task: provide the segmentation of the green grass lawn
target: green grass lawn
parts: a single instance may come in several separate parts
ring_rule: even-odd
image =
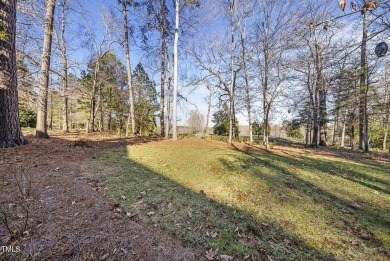
[[[252,150],[246,153],[206,141],[188,141],[170,142],[156,142],[103,151],[99,157],[86,163],[84,169],[86,174],[104,184],[107,194],[118,200],[129,213],[166,230],[182,239],[185,244],[206,248],[219,249],[220,254],[230,255],[241,259],[249,255],[258,259],[281,260],[285,259],[306,260],[318,259],[323,260],[390,260],[390,166],[370,161],[356,161],[327,156],[277,153],[278,149],[267,152]]]

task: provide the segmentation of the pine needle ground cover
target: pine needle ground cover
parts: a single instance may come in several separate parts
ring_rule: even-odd
[[[281,147],[276,147],[269,152],[254,148],[238,149],[213,141],[182,140],[178,142],[155,142],[105,150],[95,159],[89,161],[83,166],[85,174],[99,182],[109,196],[115,198],[126,210],[130,218],[150,223],[164,229],[177,236],[186,244],[214,251],[211,255],[218,249],[218,255],[231,256],[238,259],[251,258],[259,260],[281,260],[285,259],[306,260],[318,259],[325,260],[390,260],[390,164],[368,161],[358,161],[325,155],[300,153]]]

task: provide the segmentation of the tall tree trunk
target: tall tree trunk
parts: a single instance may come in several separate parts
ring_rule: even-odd
[[[108,132],[111,132],[112,118],[112,110],[113,112],[112,103],[112,88],[110,85],[109,92],[109,110],[108,121],[107,128]]]
[[[249,132],[250,144],[254,143],[253,142],[253,136],[252,123],[251,104],[250,90],[248,77],[248,73],[246,59],[246,49],[245,42],[241,26],[241,23],[240,26],[240,31],[242,50],[242,58],[244,71],[245,89],[246,93],[247,111],[248,122],[249,128]]]
[[[363,149],[364,138],[364,134],[365,102],[366,72],[367,68],[366,67],[366,57],[367,47],[366,49],[367,39],[368,23],[366,15],[364,12],[363,17],[363,32],[361,50],[361,58],[360,65],[361,69],[360,74],[360,82],[359,105],[359,149]]]
[[[310,128],[309,130],[310,126],[310,123],[309,118],[306,123],[306,128],[305,143],[305,147],[308,147],[310,142],[310,138],[309,136]]]
[[[368,64],[366,67],[366,80],[364,96],[364,115],[365,123],[364,142],[364,152],[367,153],[369,152],[369,125],[368,106],[368,100],[369,82],[369,75]]]
[[[351,149],[354,150],[355,150],[355,124],[356,123],[352,122],[351,131]]]
[[[340,146],[343,147],[345,146],[345,140],[346,124],[346,120],[348,111],[346,111],[343,119],[342,126],[341,141],[341,142]]]
[[[323,73],[323,65],[322,50],[317,38],[316,36],[315,41],[315,56],[316,78],[316,90],[318,93],[318,114],[319,136],[319,142],[320,146],[326,146],[327,144],[326,140],[327,134],[326,135],[327,129],[327,122],[326,99],[326,94],[325,81]],[[324,139],[322,138],[322,134],[324,134]]]
[[[387,116],[387,118],[386,122],[384,126],[384,136],[383,140],[382,149],[384,151],[386,150],[387,142],[388,132],[389,126],[390,116]]]
[[[91,131],[94,132],[95,130],[96,107],[96,96],[98,89],[98,75],[100,68],[100,62],[101,56],[99,56],[96,60],[94,68],[94,73],[92,86],[92,90],[90,104],[90,109],[86,131],[87,133]]]
[[[172,140],[175,141],[177,140],[177,102],[178,82],[178,50],[179,32],[179,28],[180,18],[179,14],[180,6],[179,0],[175,0],[175,26],[174,47],[174,87],[173,108],[173,133]]]
[[[230,0],[229,2],[229,6],[230,14],[229,13],[230,20],[231,42],[230,66],[231,82],[231,84],[229,92],[230,108],[229,127],[229,141],[228,139],[229,144],[232,144],[233,134],[233,129],[235,124],[234,119],[234,55],[235,51],[234,40],[234,8],[235,2],[234,0]]]
[[[390,90],[389,85],[387,82],[387,68],[385,68],[385,87],[384,104],[386,107],[385,112],[386,110],[386,113],[384,117],[383,126],[383,137],[382,150],[385,151],[387,146],[387,142],[388,132],[390,121]]]
[[[388,88],[390,87],[387,87],[385,95],[385,98],[384,103],[386,106],[387,107],[386,112],[384,123],[384,136],[383,140],[382,149],[384,151],[386,150],[387,142],[388,132],[390,121],[390,96],[389,92],[390,90]]]
[[[233,111],[232,109],[233,117],[233,137],[237,139],[239,138],[239,132],[237,124],[236,116],[235,112],[236,112],[235,108],[234,91],[233,92],[232,99],[232,103]],[[234,81],[234,87],[235,85],[235,79]],[[233,86],[233,90],[235,89]]]
[[[53,92],[50,92],[50,122],[49,126],[50,130],[53,130],[53,122],[54,106],[54,101]]]
[[[171,99],[171,84],[172,78],[170,70],[169,59],[169,57],[167,60],[168,62],[167,66],[168,70],[168,74],[167,91],[167,100],[166,98],[167,104],[166,112],[165,127],[165,139],[168,139],[169,137],[170,125],[170,121]]]
[[[209,89],[208,105],[207,109],[206,122],[204,130],[204,135],[206,135],[208,130],[210,115],[211,109],[212,95],[212,91],[211,86],[207,86],[208,91]]]
[[[20,123],[19,119],[18,104],[17,79],[16,50],[15,44],[16,28],[16,0],[3,0],[0,5],[0,31],[5,32],[5,36],[0,38],[0,107],[0,148],[3,148],[19,146],[23,144],[24,140],[22,136]]]
[[[268,37],[266,34],[265,38],[264,49],[263,48],[264,56],[264,74],[263,95],[263,110],[264,126],[263,139],[263,143],[266,147],[266,150],[270,149],[269,148],[268,143],[268,123],[269,109],[270,105],[268,102],[268,84],[269,64],[268,43]]]
[[[67,2],[67,0],[63,0],[62,5],[61,27],[61,46],[62,48],[61,53],[63,70],[62,75],[63,86],[62,90],[63,100],[63,116],[62,114],[63,122],[62,130],[65,134],[69,132],[68,113],[68,80],[68,68],[67,51],[65,37],[65,28],[66,24],[65,15],[65,10]]]
[[[47,108],[48,98],[49,76],[51,55],[52,39],[53,26],[54,14],[56,4],[56,0],[48,0],[46,4],[45,26],[44,31],[44,40],[42,56],[41,70],[40,89],[39,94],[38,105],[36,133],[36,138],[48,138],[46,120],[47,122]]]
[[[164,112],[165,86],[165,63],[166,53],[165,55],[166,49],[166,27],[165,23],[166,17],[166,0],[161,0],[161,17],[160,21],[161,43],[161,79],[160,100],[160,122],[161,134],[160,132],[161,138],[165,136]]]
[[[314,98],[313,118],[313,131],[312,144],[314,147],[318,147],[319,139],[319,129],[318,112],[318,98],[317,91],[315,91]]]
[[[102,87],[100,87],[99,90],[99,106],[100,118],[99,131],[102,132],[104,131],[104,113],[103,100]]]
[[[333,134],[332,141],[332,145],[336,145],[336,135],[338,130],[336,129],[338,128],[337,115],[336,117],[333,128]]]
[[[127,17],[126,0],[122,0],[122,5],[123,21],[124,25],[125,41],[126,61],[127,69],[128,83],[129,93],[130,111],[126,127],[126,136],[128,136],[129,132],[129,126],[131,122],[131,134],[134,135],[135,133],[135,119],[134,108],[133,89],[132,84],[131,65],[130,52],[129,47],[128,24]]]
[[[266,108],[264,124],[265,125],[264,128],[264,138],[265,136],[264,143],[267,151],[268,149],[269,151],[269,135],[268,130],[269,120],[269,116],[270,108],[271,104],[268,104],[267,108]]]

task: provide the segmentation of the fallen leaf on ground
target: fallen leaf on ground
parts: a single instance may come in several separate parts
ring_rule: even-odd
[[[214,260],[214,258],[218,253],[218,249],[215,250],[215,251],[212,249],[208,250],[210,251],[206,251],[206,256],[207,260],[212,261],[210,260]]]
[[[342,208],[341,211],[342,212],[346,214],[351,214],[351,211],[345,210],[347,209]]]
[[[361,205],[357,203],[353,203],[352,202],[351,207],[357,209],[361,209]]]
[[[360,233],[360,237],[363,239],[367,240],[371,238],[371,236],[370,235],[366,233],[362,233],[361,235]]]
[[[133,213],[127,212],[126,215],[127,217],[132,218],[138,215],[137,213]]]
[[[109,257],[109,253],[107,253],[103,255],[99,260],[102,260],[100,261],[107,259]]]
[[[351,241],[351,244],[354,246],[358,246],[359,244],[359,242],[355,240]]]
[[[168,203],[167,207],[168,209],[172,209],[173,207],[173,203],[169,202],[171,203]]]
[[[212,232],[214,231],[210,232],[206,232],[206,235],[209,237],[214,238],[218,237],[218,233],[216,232]]]
[[[251,239],[247,244],[248,247],[251,248],[255,248],[257,244],[257,241],[255,239]]]
[[[227,260],[225,261],[229,260],[233,260],[233,257],[228,255],[221,255],[219,256],[221,260]]]
[[[206,222],[206,227],[210,229],[214,228],[213,227],[213,222],[209,220],[209,221]]]
[[[148,212],[147,215],[147,216],[151,216],[155,215],[155,212],[151,211],[152,212]]]

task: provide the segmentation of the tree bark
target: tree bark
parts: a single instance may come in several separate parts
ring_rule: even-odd
[[[388,130],[389,126],[390,116],[388,116],[384,128],[384,136],[383,140],[382,149],[384,152],[386,149],[387,144]]]
[[[269,149],[268,142],[268,123],[269,109],[270,105],[268,102],[268,95],[267,97],[268,89],[268,82],[269,66],[268,45],[267,34],[265,38],[264,49],[264,74],[263,95],[263,108],[264,126],[263,139],[263,143],[266,147],[266,151],[267,150]]]
[[[246,49],[245,42],[241,26],[240,24],[240,31],[242,50],[242,58],[244,71],[245,89],[246,93],[247,111],[249,130],[249,134],[250,144],[254,143],[253,142],[252,118],[251,109],[251,103],[250,90],[248,76],[248,72],[246,60]]]
[[[49,129],[52,130],[53,130],[53,122],[54,106],[54,101],[53,92],[50,92],[50,118]]]
[[[367,153],[369,152],[369,125],[368,106],[368,95],[369,83],[368,79],[369,79],[368,75],[368,71],[367,69],[366,83],[364,97],[364,116],[365,122],[364,141],[364,152]]]
[[[211,86],[207,86],[207,88],[209,91],[208,103],[206,119],[206,123],[204,129],[204,135],[206,135],[208,130],[210,115],[211,109],[212,95],[212,91]]]
[[[129,125],[131,122],[131,134],[134,135],[135,133],[135,120],[134,105],[133,90],[132,85],[131,64],[129,45],[128,27],[127,14],[126,4],[126,0],[122,0],[122,9],[124,26],[125,42],[126,60],[128,81],[129,93],[130,111],[126,127],[126,136],[128,136],[129,130]]]
[[[346,122],[347,118],[348,110],[346,110],[344,115],[343,118],[342,125],[341,140],[340,146],[343,147],[345,147],[345,138],[346,126]]]
[[[165,132],[164,113],[164,105],[165,93],[164,95],[165,89],[165,63],[166,53],[165,55],[166,49],[166,27],[165,23],[166,17],[166,0],[161,0],[161,17],[160,21],[161,43],[161,79],[160,100],[160,125],[161,131],[160,133],[161,137],[165,137]]]
[[[167,66],[168,70],[168,74],[167,91],[167,100],[166,98],[167,103],[165,125],[165,139],[168,139],[169,137],[170,125],[170,116],[171,104],[170,99],[171,101],[171,82],[172,78],[171,75],[169,62],[169,58],[167,59],[168,63]]]
[[[305,143],[305,147],[308,147],[310,142],[310,136],[309,138],[310,133],[309,135],[310,129],[309,130],[310,126],[310,122],[311,121],[307,120],[306,124],[306,128]]]
[[[315,91],[314,97],[313,120],[313,131],[312,144],[317,148],[318,148],[319,140],[319,130],[318,113],[318,98],[317,91]]]
[[[172,140],[175,141],[177,140],[177,102],[178,82],[178,50],[179,32],[179,28],[180,18],[179,14],[180,6],[179,0],[175,0],[175,26],[174,47],[174,88],[173,109],[173,133]]]
[[[48,0],[46,6],[45,24],[44,33],[44,42],[42,56],[41,70],[40,89],[38,103],[37,123],[36,130],[36,138],[48,138],[47,129],[47,108],[48,98],[49,76],[51,55],[52,39],[53,26],[54,14],[56,4],[56,0]]]
[[[355,150],[355,128],[354,124],[356,123],[352,122],[351,131],[351,150]]]
[[[24,139],[22,136],[19,118],[18,105],[17,79],[16,52],[15,42],[16,30],[16,0],[4,0],[0,5],[0,31],[5,33],[5,37],[0,40],[0,148],[3,148],[19,146],[24,143]]]
[[[113,109],[112,102],[112,86],[110,86],[109,91],[109,110],[108,121],[107,128],[108,132],[111,132],[112,120],[112,113]]]
[[[65,134],[69,132],[68,107],[68,68],[67,51],[65,37],[65,28],[66,24],[65,15],[65,9],[67,1],[68,0],[64,0],[62,3],[62,8],[61,29],[61,42],[62,48],[61,53],[62,59],[63,73],[62,77],[63,83],[63,90],[62,88],[63,94],[63,116],[62,114],[63,122],[63,126],[62,130]]]
[[[234,67],[234,30],[233,26],[234,20],[233,14],[234,4],[235,4],[234,0],[230,0],[232,1],[229,1],[230,19],[231,42],[230,66],[231,80],[231,81],[229,93],[230,106],[229,129],[229,141],[228,139],[229,144],[232,144],[233,134],[233,125],[235,124],[234,119]]]
[[[98,91],[98,74],[100,70],[100,60],[103,56],[99,55],[101,56],[98,56],[95,62],[94,71],[93,81],[92,86],[92,90],[90,104],[90,109],[86,131],[88,134],[90,131],[94,132],[95,130],[96,107],[96,95]]]
[[[364,13],[363,16],[363,32],[361,50],[361,58],[360,65],[361,69],[360,74],[360,83],[359,104],[359,149],[363,149],[364,137],[364,132],[365,104],[366,70],[366,55],[367,49],[366,47],[367,41],[368,21],[367,23],[366,13]]]

